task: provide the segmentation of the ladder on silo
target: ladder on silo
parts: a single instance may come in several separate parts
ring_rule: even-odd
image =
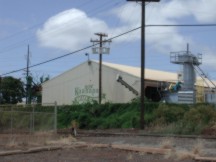
[[[137,96],[139,95],[138,91],[136,90],[126,82],[123,80],[122,76],[118,75],[116,79],[116,81],[120,83],[126,87],[128,90],[129,88],[129,92],[130,91]]]

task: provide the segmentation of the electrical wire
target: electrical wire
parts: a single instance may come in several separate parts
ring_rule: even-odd
[[[152,24],[148,25],[145,25],[145,27],[215,27],[216,25],[216,24]]]
[[[24,30],[14,34],[14,35],[19,34],[25,31],[30,30],[31,30],[39,25],[43,24],[41,23],[37,23],[39,24],[36,24]],[[11,50],[16,48],[28,40],[28,39],[22,41],[16,44],[18,45],[13,48],[10,48],[10,46],[6,48],[6,50],[7,51]],[[93,10],[95,13],[96,9],[101,10],[102,10],[104,9],[99,6],[97,6],[97,8]],[[84,4],[86,5],[89,3],[81,3],[80,6],[84,6]],[[102,7],[108,6],[103,4],[107,3],[108,2],[106,2],[102,4]],[[182,25],[168,25],[171,26],[184,26]],[[120,2],[116,3],[115,1],[115,5],[118,4],[120,4]],[[151,25],[153,28],[153,26],[155,27],[158,25]],[[0,51],[0,53],[1,53],[5,52],[5,49],[4,51]],[[111,4],[109,5],[113,5],[114,4],[110,3],[110,1],[107,1]],[[151,2],[144,4],[146,5],[151,4],[149,3]],[[51,32],[53,31],[48,31]],[[187,26],[189,26],[188,24]],[[209,26],[208,24],[207,26]],[[146,27],[148,27],[147,25]]]
[[[47,60],[33,65],[29,66],[29,68],[35,67],[40,65],[54,61],[70,55],[77,53],[90,48],[95,46],[99,44],[100,43],[96,43],[96,44],[84,47],[84,48],[77,50],[73,52],[62,55],[58,57],[56,57],[52,59]],[[140,27],[136,27],[138,28],[135,28],[124,33],[122,33],[118,35],[111,38],[107,39],[107,41],[112,40],[119,37],[127,34],[136,30],[140,29]],[[16,70],[2,74],[1,76],[3,76],[14,73],[25,70],[27,68],[23,68]]]
[[[36,24],[30,26],[24,29],[10,35],[0,39],[0,43],[1,42],[5,40],[16,36],[21,34],[25,32],[33,29],[45,23],[43,22],[45,21],[41,22],[40,22]],[[85,0],[85,2],[78,5],[77,8],[80,7],[85,6],[83,5],[89,4],[89,2],[88,4]],[[96,1],[94,0],[88,0],[86,1],[91,1],[92,4],[92,1]]]
[[[88,46],[83,48],[70,53],[65,54],[55,58],[44,61],[30,66],[28,67],[30,68],[34,67],[47,63],[57,60],[70,55],[75,54],[82,51],[90,48],[99,44],[100,43],[96,43],[96,44]],[[159,25],[146,25],[146,27],[171,27],[175,26],[188,27],[197,27],[204,26],[202,27],[216,26],[216,24],[186,24],[172,25],[166,24],[163,24]],[[137,30],[141,28],[142,27],[138,27],[136,28],[135,28],[126,32],[120,34],[111,38],[107,39],[107,41],[110,41],[117,38],[132,32]],[[21,71],[26,69],[27,68],[22,68],[17,70],[16,70],[2,74],[1,76],[3,76],[14,73]]]
[[[100,10],[104,11],[106,8],[119,5],[123,2],[112,2],[108,1],[95,8],[94,8],[90,10],[85,12],[90,12],[89,15],[90,16],[94,16],[98,14]],[[31,42],[28,40],[32,40],[34,37],[35,36],[30,36],[21,41],[8,46],[1,50],[0,49],[0,53],[3,53],[17,48],[24,44],[26,41]],[[77,17],[74,17],[74,19],[71,23],[71,21],[69,22],[64,23],[60,26],[59,27],[52,30],[46,31],[48,32],[44,33],[45,36],[53,32],[55,32],[59,30],[60,29],[65,29],[63,28],[68,27],[68,24],[76,24],[76,26],[79,22],[83,22]],[[26,29],[16,33],[12,34],[12,35],[2,39],[0,39],[0,42],[8,38],[13,37],[14,37],[23,33],[26,31],[31,30],[44,23],[42,22],[37,24],[36,24]],[[75,20],[76,18],[76,21],[73,21]],[[12,45],[12,49],[11,47]]]

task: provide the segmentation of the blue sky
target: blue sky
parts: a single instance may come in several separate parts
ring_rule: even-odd
[[[4,74],[8,72],[26,67],[27,44],[30,44],[31,58],[31,65],[39,63],[83,48],[87,46],[91,45],[90,39],[97,39],[94,33],[99,32],[108,34],[109,38],[128,31],[132,29],[140,26],[140,3],[128,2],[125,0],[63,0],[59,1],[47,0],[39,0],[35,1],[31,0],[21,0],[17,1],[11,0],[0,0],[0,62],[0,74]],[[216,64],[215,66],[216,52],[215,40],[216,38],[216,27],[146,27],[146,68],[175,72],[181,68],[177,65],[170,63],[170,52],[177,51],[182,51],[186,49],[186,44],[190,42],[190,49],[193,54],[203,53],[203,63],[201,67],[211,78],[216,80]],[[180,0],[161,0],[161,3],[154,3],[146,4],[146,25],[151,24],[211,24],[216,23],[216,14],[215,10],[216,4],[216,0]],[[103,56],[103,61],[140,67],[140,30],[131,33],[113,40],[110,45],[111,53]],[[89,53],[91,59],[98,60],[98,55],[92,54],[91,48],[46,64],[41,65],[30,69],[32,75],[37,78],[42,75],[49,75],[53,77],[87,60],[85,53]],[[19,78],[24,78],[25,71],[9,74]]]

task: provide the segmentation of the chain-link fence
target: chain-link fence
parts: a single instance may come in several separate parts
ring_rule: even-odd
[[[56,132],[57,130],[57,104],[53,103],[54,104],[46,104],[46,106],[36,105],[0,105],[0,133],[32,133],[38,131],[51,131]]]

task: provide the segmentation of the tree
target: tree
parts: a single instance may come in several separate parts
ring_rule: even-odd
[[[10,76],[6,77],[4,77],[1,79],[0,86],[0,95],[1,93],[0,102],[2,104],[15,104],[19,102],[22,102],[22,99],[25,95],[24,84],[20,79],[14,78]]]
[[[47,76],[45,77],[44,75],[40,77],[39,81],[36,81],[36,82],[32,80],[33,83],[31,87],[31,97],[33,102],[40,103],[42,102],[42,92],[41,94],[42,90],[42,83],[43,83],[49,80],[49,76]]]

